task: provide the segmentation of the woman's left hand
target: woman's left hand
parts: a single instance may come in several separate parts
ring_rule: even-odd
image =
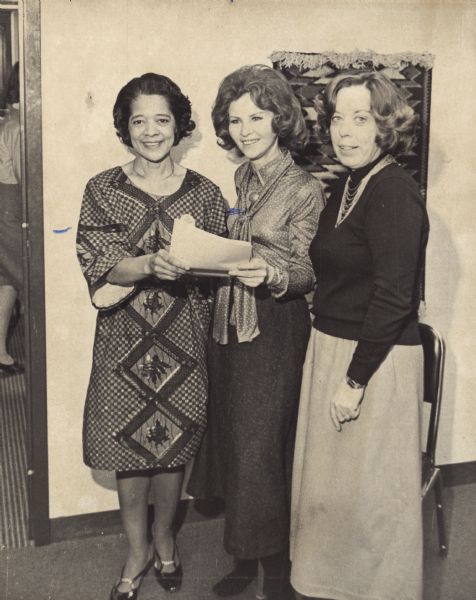
[[[270,268],[266,261],[260,257],[255,257],[250,260],[251,261],[238,263],[235,268],[229,271],[229,275],[237,278],[240,282],[249,287],[256,287],[263,283],[267,279]]]
[[[341,431],[342,427],[342,423],[354,420],[358,418],[360,413],[360,407],[364,393],[364,388],[356,389],[350,387],[344,379],[340,384],[333,397],[330,404],[330,415],[335,427],[337,431]]]

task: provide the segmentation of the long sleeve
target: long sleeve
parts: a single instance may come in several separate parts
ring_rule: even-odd
[[[297,195],[296,202],[289,218],[289,257],[286,265],[270,263],[275,267],[275,274],[272,281],[268,285],[274,297],[280,297],[289,294],[304,294],[311,290],[315,282],[315,276],[309,255],[309,247],[317,229],[320,214],[324,206],[324,196],[321,187],[313,182],[313,186],[306,186]]]
[[[357,346],[348,370],[349,377],[365,385],[378,367],[390,349],[398,340],[409,319],[414,318],[418,306],[419,280],[428,230],[427,216],[423,202],[414,188],[402,179],[393,177],[384,179],[376,184],[368,203],[364,227],[371,258],[373,279],[373,292],[361,330]]]
[[[226,220],[227,204],[221,193],[220,189],[217,187],[212,195],[207,200],[205,207],[205,217],[204,230],[213,234],[225,237],[227,234]]]
[[[98,308],[108,308],[125,299],[134,290],[134,286],[122,286],[109,284],[104,277],[108,271],[124,258],[134,256],[127,234],[127,228],[114,213],[110,196],[100,189],[94,178],[88,182],[84,193],[78,228],[77,241],[77,253],[82,271],[88,283],[91,298],[94,305]]]

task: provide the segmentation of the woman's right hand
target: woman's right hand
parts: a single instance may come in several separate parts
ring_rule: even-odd
[[[167,280],[176,280],[189,270],[189,266],[184,263],[180,260],[172,256],[165,250],[161,249],[156,253],[149,255],[146,265],[146,273],[153,275],[160,279]]]

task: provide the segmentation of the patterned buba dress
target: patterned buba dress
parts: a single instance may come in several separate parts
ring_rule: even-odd
[[[189,277],[170,282],[149,277],[130,287],[107,284],[105,277],[109,270],[124,258],[169,248],[174,219],[186,214],[194,216],[197,227],[222,236],[225,231],[225,205],[219,189],[205,177],[188,170],[179,190],[170,196],[154,197],[135,187],[119,166],[99,174],[88,182],[84,195],[78,231],[77,246],[81,268],[88,283],[93,304],[99,309],[94,345],[93,362],[84,415],[83,440],[84,462],[92,468],[122,471],[160,467],[175,467],[186,463],[196,452],[206,425],[207,378],[205,349],[211,310],[211,298],[208,280]]]

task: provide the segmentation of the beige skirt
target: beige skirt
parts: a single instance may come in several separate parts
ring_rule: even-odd
[[[343,424],[342,432],[337,432],[330,418],[329,403],[333,393],[345,375],[357,342],[332,337],[313,329],[304,366],[293,475],[291,530],[292,585],[300,593],[306,596],[338,600],[421,600],[422,584],[421,458],[420,443],[420,422],[423,380],[423,355],[421,346],[394,346],[367,386],[358,420]]]

